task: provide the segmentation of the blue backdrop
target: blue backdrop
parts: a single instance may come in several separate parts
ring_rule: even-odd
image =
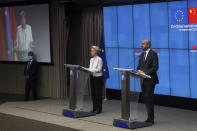
[[[197,0],[184,0],[186,1],[165,2],[144,4],[130,5],[118,6],[104,7],[104,23],[106,52],[109,70],[110,74],[110,78],[107,81],[107,88],[116,89],[121,89],[121,74],[111,69],[115,67],[130,68],[136,69],[138,62],[138,57],[142,51],[140,48],[142,40],[146,39],[150,39],[152,43],[152,49],[157,51],[159,58],[159,68],[158,72],[160,83],[156,87],[155,93],[159,94],[176,96],[193,98],[197,98],[197,51],[192,47],[197,46],[197,32],[179,31],[178,29],[174,29],[170,28],[171,24],[174,24],[174,17],[173,10],[181,9],[184,13],[188,7],[197,7]],[[134,80],[132,77],[131,82],[131,90],[135,90],[140,91],[140,87],[139,80]],[[183,22],[178,24],[188,24],[186,19],[187,13],[183,17]]]

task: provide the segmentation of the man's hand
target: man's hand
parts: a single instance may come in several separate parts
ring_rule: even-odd
[[[144,74],[145,74],[142,70],[138,70],[139,73]]]
[[[26,79],[29,79],[29,76],[27,75],[23,77]]]

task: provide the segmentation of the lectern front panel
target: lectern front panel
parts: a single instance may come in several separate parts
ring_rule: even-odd
[[[73,69],[71,69],[70,72],[70,88],[69,103],[69,109],[75,110],[76,108],[76,88],[77,84],[76,86],[77,81],[76,83],[77,78],[76,80],[77,75],[77,71]]]
[[[121,93],[122,97],[122,118],[128,120],[129,120],[130,116],[130,102],[129,98],[130,90],[130,77],[128,72],[122,72],[121,75],[121,79],[122,89]]]

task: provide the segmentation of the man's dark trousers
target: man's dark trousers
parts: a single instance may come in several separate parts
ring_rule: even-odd
[[[155,84],[154,84],[150,81],[146,79],[142,80],[144,81],[141,86],[142,92],[144,103],[145,103],[148,117],[148,120],[154,120],[154,96]]]
[[[25,99],[28,100],[29,100],[31,89],[32,91],[32,95],[34,100],[38,99],[37,98],[37,92],[36,81],[27,79],[26,81],[25,92]]]

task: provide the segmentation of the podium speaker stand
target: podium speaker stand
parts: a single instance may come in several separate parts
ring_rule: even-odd
[[[131,104],[133,103],[131,102],[130,102],[132,98],[130,95],[132,95],[130,91],[130,77],[138,78],[151,78],[150,76],[143,74],[141,74],[134,70],[130,69],[118,68],[114,68],[114,70],[121,72],[121,89],[121,118],[115,118],[113,122],[113,125],[119,127],[131,129],[134,129],[144,127],[150,126],[153,124],[139,121],[134,120],[136,119],[131,119],[132,117],[130,111],[131,113],[130,107],[135,106]],[[137,100],[132,100],[135,101],[137,104],[138,102],[138,97]],[[137,113],[137,110],[136,111]]]
[[[75,65],[65,64],[66,67],[70,69],[70,82],[69,99],[68,107],[67,109],[63,109],[63,115],[68,117],[77,118],[91,116],[97,115],[94,113],[90,112],[91,106],[92,106],[91,102],[91,98],[87,88],[88,86],[87,82],[89,77],[91,74],[91,73],[88,69],[78,65]]]

